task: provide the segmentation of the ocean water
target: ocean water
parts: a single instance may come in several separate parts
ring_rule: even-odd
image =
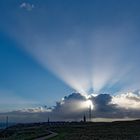
[[[0,122],[0,129],[2,129],[6,128],[6,123],[4,123]],[[8,126],[11,126],[17,124],[15,123],[8,123]]]

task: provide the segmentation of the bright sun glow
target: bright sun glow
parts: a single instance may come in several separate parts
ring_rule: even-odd
[[[83,109],[87,109],[91,108],[93,111],[94,107],[94,106],[91,100],[87,99],[89,100],[83,101],[78,103],[80,108]]]
[[[94,106],[91,100],[87,100],[85,103],[85,104],[89,109],[91,106],[92,111],[94,107]]]

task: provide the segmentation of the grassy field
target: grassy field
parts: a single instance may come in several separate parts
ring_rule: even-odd
[[[39,126],[31,126],[25,125],[27,126],[19,125],[14,126],[16,127],[11,127],[0,132],[0,140],[32,140],[32,139],[48,135],[51,133],[44,128],[45,127]]]
[[[46,124],[48,123],[37,124],[33,124],[17,125],[13,127],[7,129],[2,132],[0,132],[0,140],[32,140],[35,138],[48,135],[50,134],[50,131],[58,133],[58,135],[54,137],[49,139],[50,140],[140,140],[140,121],[127,121],[126,122],[122,122],[102,123],[75,123],[54,123]]]
[[[137,122],[123,122],[105,123],[95,123],[79,124],[75,124],[67,126],[58,127],[52,128],[52,131],[54,131],[58,133],[59,135],[49,140],[140,140],[140,125],[139,121],[135,121]]]

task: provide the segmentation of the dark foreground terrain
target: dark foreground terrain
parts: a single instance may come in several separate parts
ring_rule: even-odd
[[[120,122],[104,123],[100,122],[96,123],[86,123],[70,122],[72,123],[66,122],[56,122],[44,123],[24,124],[19,124],[15,126],[10,127],[4,130],[1,130],[0,135],[0,140],[30,140],[41,137],[49,135],[51,131],[58,133],[58,135],[50,139],[51,140],[140,140],[140,121],[138,120],[136,121],[126,121]]]
[[[68,126],[59,127],[52,128],[52,131],[54,131],[58,133],[60,135],[50,140],[140,140],[140,121],[130,121],[126,122],[121,122],[103,123],[94,123],[76,124],[72,124]]]

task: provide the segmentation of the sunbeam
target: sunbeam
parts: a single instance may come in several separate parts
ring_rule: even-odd
[[[121,32],[117,32],[119,27],[115,27],[118,29],[110,29],[102,31],[96,31],[93,35],[90,31],[88,37],[84,36],[84,40],[79,37],[81,33],[75,33],[75,31],[71,37],[66,37],[60,36],[59,40],[52,42],[48,41],[44,36],[40,36],[40,38],[35,40],[32,38],[32,34],[36,34],[34,32],[30,35],[31,37],[29,44],[25,37],[17,40],[23,40],[20,42],[24,42],[23,47],[41,64],[45,67],[51,71],[62,80],[71,87],[78,92],[86,94],[92,89],[96,93],[100,93],[101,91],[106,92],[110,92],[112,89],[112,92],[117,92],[123,89],[127,89],[132,84],[138,83],[138,79],[133,81],[133,83],[130,82],[130,79],[136,77],[135,73],[131,74],[131,77],[129,74],[132,70],[132,66],[134,69],[134,62],[133,65],[129,62],[125,63],[124,60],[128,56],[124,54],[126,50],[127,51],[127,47],[128,41],[130,37],[126,34],[132,33],[123,27],[123,31],[122,29]],[[132,61],[134,61],[133,58],[128,58]],[[122,49],[123,45],[126,49]]]
[[[15,31],[13,27],[8,31],[11,36],[17,40],[20,45],[25,50],[31,55],[42,65],[53,73],[62,80],[73,89],[77,92],[86,94],[90,94],[91,89],[96,94],[103,92],[115,93],[124,90],[129,90],[138,88],[140,80],[137,76],[139,69],[138,65],[139,63],[137,59],[139,55],[137,50],[139,47],[133,49],[135,38],[137,35],[137,26],[133,23],[129,23],[129,21],[124,21],[119,24],[112,24],[112,26],[106,25],[101,25],[96,27],[92,26],[88,30],[88,27],[78,26],[76,25],[73,27],[67,25],[61,31],[53,29],[50,32],[49,27],[52,26],[47,23],[50,21],[40,24],[35,16],[30,19],[31,15],[26,13],[21,13],[17,15],[20,18],[16,18],[15,22],[19,24]],[[42,8],[41,12],[39,9],[33,9],[38,12],[37,17],[41,14],[43,15],[40,21],[44,21],[45,16]],[[52,32],[56,32],[52,36]],[[22,28],[22,34],[20,34]],[[62,26],[61,24],[57,26]]]

